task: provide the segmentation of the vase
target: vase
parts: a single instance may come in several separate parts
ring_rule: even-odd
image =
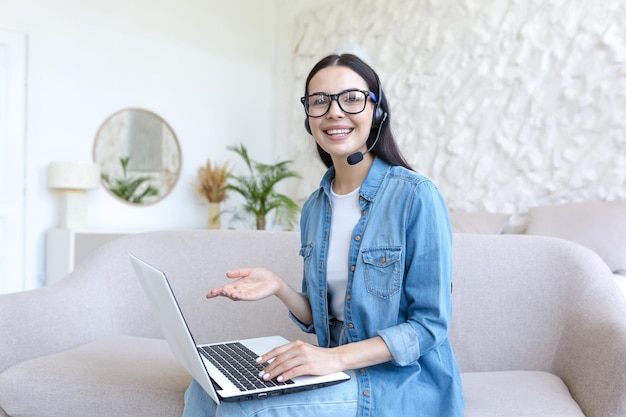
[[[221,211],[219,202],[209,202],[208,226],[208,229],[221,229],[221,224],[220,213]]]

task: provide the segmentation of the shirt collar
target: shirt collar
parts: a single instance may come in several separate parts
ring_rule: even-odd
[[[361,185],[359,192],[360,196],[369,201],[373,201],[375,198],[380,188],[385,177],[392,166],[378,157],[375,157],[373,162],[364,181]],[[320,187],[329,198],[332,182],[335,176],[335,170],[333,165],[326,172],[322,178],[320,183]]]

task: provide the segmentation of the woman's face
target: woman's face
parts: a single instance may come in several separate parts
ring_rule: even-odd
[[[327,113],[320,117],[308,117],[312,135],[319,146],[330,155],[335,163],[339,161],[345,162],[347,157],[356,152],[363,152],[367,150],[366,142],[370,134],[374,107],[373,101],[369,97],[364,111],[356,114],[349,114],[342,111],[336,100],[333,100]],[[309,82],[308,94],[321,92],[329,94],[335,94],[354,88],[365,91],[369,90],[366,81],[350,68],[343,66],[331,66],[318,71]]]

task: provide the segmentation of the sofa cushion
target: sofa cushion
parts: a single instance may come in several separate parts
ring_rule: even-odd
[[[498,234],[502,233],[511,215],[500,213],[478,212],[467,212],[451,211],[449,215],[452,229],[454,233],[467,233],[490,234]]]
[[[566,386],[560,378],[550,373],[535,371],[510,371],[506,372],[489,372],[463,373],[462,378],[466,400],[466,409],[463,417],[585,417],[580,408],[571,396]]]
[[[533,207],[529,209],[529,218],[525,234],[542,235],[556,237],[572,241],[595,251],[607,264],[614,273],[621,270],[626,271],[626,201],[615,201],[611,202],[587,202]]]
[[[8,369],[0,375],[0,402],[7,413],[14,416],[86,416],[181,415],[183,407],[183,394],[192,379],[176,360],[165,340],[118,336],[98,340],[63,352],[27,361]],[[146,410],[148,403],[150,410]]]

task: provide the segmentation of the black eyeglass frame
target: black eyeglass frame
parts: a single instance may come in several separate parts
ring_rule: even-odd
[[[332,105],[333,100],[337,101],[339,107],[344,113],[351,114],[358,114],[364,111],[366,107],[367,102],[367,98],[370,97],[374,103],[378,103],[378,97],[374,92],[353,88],[342,91],[336,94],[331,94],[320,92],[301,97],[300,100],[304,108],[305,112],[308,117],[317,118],[322,117],[327,114],[330,109]],[[363,93],[365,96],[364,106],[360,111],[354,112],[347,111],[342,107],[339,97],[346,93],[353,92],[357,91]],[[321,95],[330,98],[329,102],[328,107],[324,113],[316,116],[309,114],[308,98],[314,96],[319,96]]]

